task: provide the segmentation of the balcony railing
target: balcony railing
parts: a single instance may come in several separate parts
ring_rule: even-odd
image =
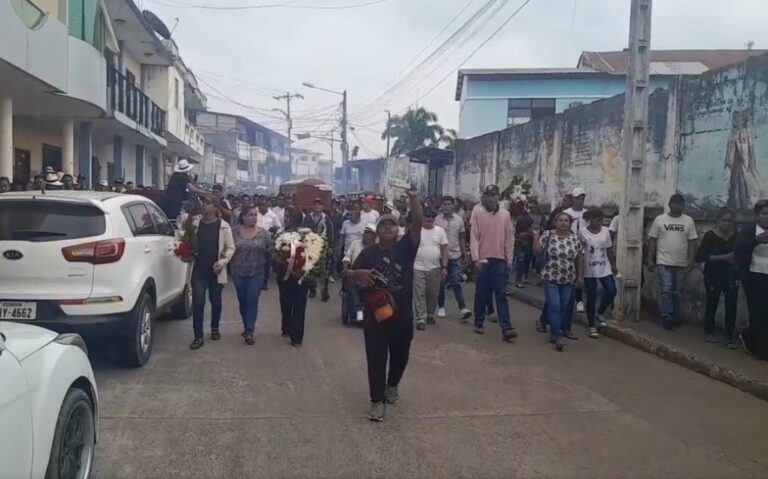
[[[108,84],[110,103],[111,108],[122,113],[140,125],[148,129],[157,135],[162,135],[166,124],[166,112],[153,102],[138,88],[129,82],[127,78],[115,69],[110,67],[108,71]]]

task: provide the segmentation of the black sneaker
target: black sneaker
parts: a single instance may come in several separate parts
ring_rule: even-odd
[[[422,322],[417,322],[416,327],[416,329],[420,331],[424,331],[426,328],[426,323]]]
[[[518,337],[518,336],[517,332],[513,329],[507,329],[503,331],[503,340],[505,341],[509,341]]]
[[[290,337],[289,333],[285,332],[282,332],[281,335],[282,338],[286,338]]]
[[[215,341],[217,341],[221,339],[221,335],[219,331],[212,331],[211,334],[211,339]]]
[[[201,338],[195,338],[189,346],[190,350],[196,350],[202,347],[205,341]]]
[[[436,323],[434,317],[428,316],[427,319],[427,324],[430,325],[435,325]]]
[[[325,291],[321,294],[321,301],[324,302],[328,302],[330,298],[330,296],[329,292]]]

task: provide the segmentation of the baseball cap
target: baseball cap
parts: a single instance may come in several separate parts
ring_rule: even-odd
[[[371,232],[376,233],[376,225],[372,224],[366,224],[364,227],[364,231],[368,231]]]
[[[582,195],[586,196],[586,191],[584,188],[580,187],[575,187],[572,193],[573,198],[574,197],[582,196]]]
[[[494,184],[490,184],[492,185],[487,185],[484,190],[484,194],[489,195],[499,195],[500,191],[498,186]]]
[[[377,227],[386,221],[391,221],[395,223],[396,225],[398,224],[398,220],[397,219],[394,215],[390,214],[384,214],[379,217],[376,223],[376,227]]]

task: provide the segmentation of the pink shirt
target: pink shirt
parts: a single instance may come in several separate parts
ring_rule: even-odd
[[[504,260],[509,263],[513,261],[514,241],[514,230],[509,212],[501,208],[495,213],[488,212],[482,205],[473,210],[470,220],[470,252],[473,260],[483,260],[491,258]]]

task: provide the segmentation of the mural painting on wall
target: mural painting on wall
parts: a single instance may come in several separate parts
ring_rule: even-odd
[[[725,163],[725,167],[730,173],[727,204],[729,208],[738,209],[748,209],[760,199],[766,196],[766,183],[762,178],[758,169],[757,164],[754,141],[754,136],[751,126],[751,117],[749,111],[737,111],[733,113],[732,129],[728,142]]]

